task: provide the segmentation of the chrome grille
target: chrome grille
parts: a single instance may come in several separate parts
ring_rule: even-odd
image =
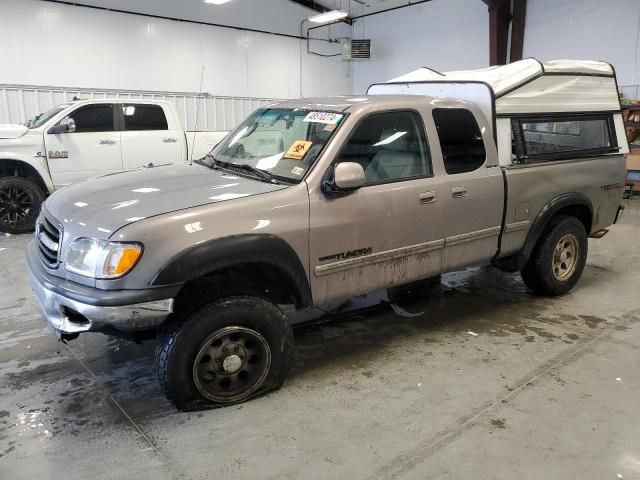
[[[55,220],[51,219],[43,212],[38,221],[36,228],[36,234],[39,252],[42,261],[48,268],[57,268],[59,261],[59,257],[62,232],[62,228]]]

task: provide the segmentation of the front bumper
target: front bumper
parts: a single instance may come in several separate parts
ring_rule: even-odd
[[[79,285],[49,274],[42,266],[33,241],[27,247],[27,258],[28,274],[31,285],[40,306],[48,327],[60,338],[67,336],[74,336],[82,332],[95,331],[109,332],[114,330],[126,333],[153,329],[160,325],[173,310],[173,296],[178,292],[179,286],[157,289],[107,291]]]

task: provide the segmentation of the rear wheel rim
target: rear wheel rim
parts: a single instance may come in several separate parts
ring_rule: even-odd
[[[271,351],[268,343],[262,335],[255,331],[248,328],[237,326],[229,326],[216,331],[204,341],[194,361],[193,368],[193,378],[197,389],[206,398],[215,402],[226,403],[236,402],[245,399],[253,393],[261,386],[268,374],[271,363]]]
[[[18,185],[8,185],[0,188],[0,223],[6,226],[14,228],[22,228],[32,225],[37,213],[37,209],[36,200],[33,195],[28,189]]]
[[[571,278],[575,272],[577,267],[580,250],[578,240],[576,236],[572,234],[565,234],[558,242],[554,250],[552,268],[554,278],[559,281],[565,281]]]

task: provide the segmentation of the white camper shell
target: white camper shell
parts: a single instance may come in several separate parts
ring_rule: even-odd
[[[394,94],[410,94],[441,98],[452,98],[469,101],[478,106],[494,130],[493,136],[497,143],[500,165],[505,166],[533,162],[544,157],[545,153],[553,153],[553,157],[558,157],[558,142],[568,151],[580,152],[580,156],[590,155],[624,154],[629,152],[622,116],[614,67],[604,61],[556,60],[543,62],[530,58],[506,65],[474,70],[440,72],[424,67],[383,83],[370,85],[367,95]],[[519,135],[521,142],[514,141]],[[515,145],[525,145],[524,149]]]

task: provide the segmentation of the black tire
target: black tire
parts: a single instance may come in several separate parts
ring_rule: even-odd
[[[34,181],[25,178],[17,177],[5,177],[0,179],[0,231],[13,234],[27,233],[33,231],[38,216],[42,205],[45,199],[45,194]]]
[[[566,215],[562,215],[552,219],[538,241],[526,265],[521,271],[522,278],[526,286],[536,294],[548,296],[556,296],[564,294],[571,290],[579,280],[585,267],[588,250],[588,242],[587,233],[582,222],[575,217]],[[575,244],[576,252],[566,259],[564,264],[562,254],[557,254],[556,248],[565,247],[567,243]],[[563,245],[559,245],[562,239]]]
[[[168,399],[180,410],[192,410],[201,408],[226,406],[239,403],[279,388],[286,379],[293,357],[293,332],[285,316],[277,306],[261,298],[250,296],[234,296],[213,301],[187,316],[183,321],[178,317],[169,323],[164,330],[156,350],[156,364],[159,381]],[[227,360],[242,363],[233,373],[226,371]],[[239,353],[224,352],[225,347],[232,350]],[[229,378],[228,387],[224,387],[225,378]],[[233,335],[241,335],[239,339],[233,341]],[[202,364],[208,372],[201,372]],[[214,350],[221,355],[208,353]],[[256,367],[251,367],[252,360]],[[220,341],[223,346],[215,344]]]

